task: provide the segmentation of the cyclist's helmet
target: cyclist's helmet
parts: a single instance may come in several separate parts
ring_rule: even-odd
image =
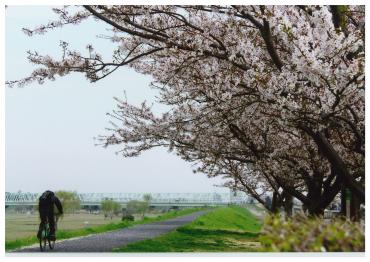
[[[40,200],[47,200],[51,199],[54,195],[54,192],[53,192],[49,190],[46,191],[41,195]]]

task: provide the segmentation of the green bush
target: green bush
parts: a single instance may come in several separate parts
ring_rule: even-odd
[[[336,218],[330,221],[325,220],[321,218],[308,218],[303,215],[298,215],[293,218],[286,220],[278,216],[270,216],[266,218],[260,239],[263,251],[282,252],[364,252],[365,248],[365,238],[364,231],[359,223],[347,221],[342,218]]]
[[[129,221],[134,221],[135,219],[133,215],[126,215],[121,217],[123,218],[120,220],[124,221],[126,220]]]

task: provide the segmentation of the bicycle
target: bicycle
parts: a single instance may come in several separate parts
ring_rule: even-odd
[[[40,247],[40,251],[42,252],[46,250],[46,247],[48,243],[50,249],[53,250],[55,246],[55,237],[54,239],[50,239],[50,226],[48,221],[42,225],[41,235],[39,241]],[[55,230],[57,230],[57,224],[59,216],[55,216]]]

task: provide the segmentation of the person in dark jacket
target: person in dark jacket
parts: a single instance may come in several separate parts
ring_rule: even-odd
[[[63,214],[63,208],[61,203],[59,199],[54,193],[54,192],[47,190],[40,196],[39,201],[39,211],[41,223],[40,222],[39,230],[37,236],[39,239],[41,236],[42,227],[45,223],[49,222],[50,230],[50,238],[51,240],[55,240],[55,220],[54,205],[56,206],[60,215]]]

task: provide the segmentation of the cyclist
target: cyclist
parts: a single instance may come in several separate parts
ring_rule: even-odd
[[[61,203],[59,199],[54,193],[54,192],[47,190],[40,196],[39,201],[39,211],[41,222],[39,228],[39,230],[37,236],[40,240],[41,237],[42,227],[45,223],[49,222],[50,230],[50,240],[56,241],[55,240],[55,222],[54,205],[56,206],[58,210],[60,215],[63,214],[63,208]]]

